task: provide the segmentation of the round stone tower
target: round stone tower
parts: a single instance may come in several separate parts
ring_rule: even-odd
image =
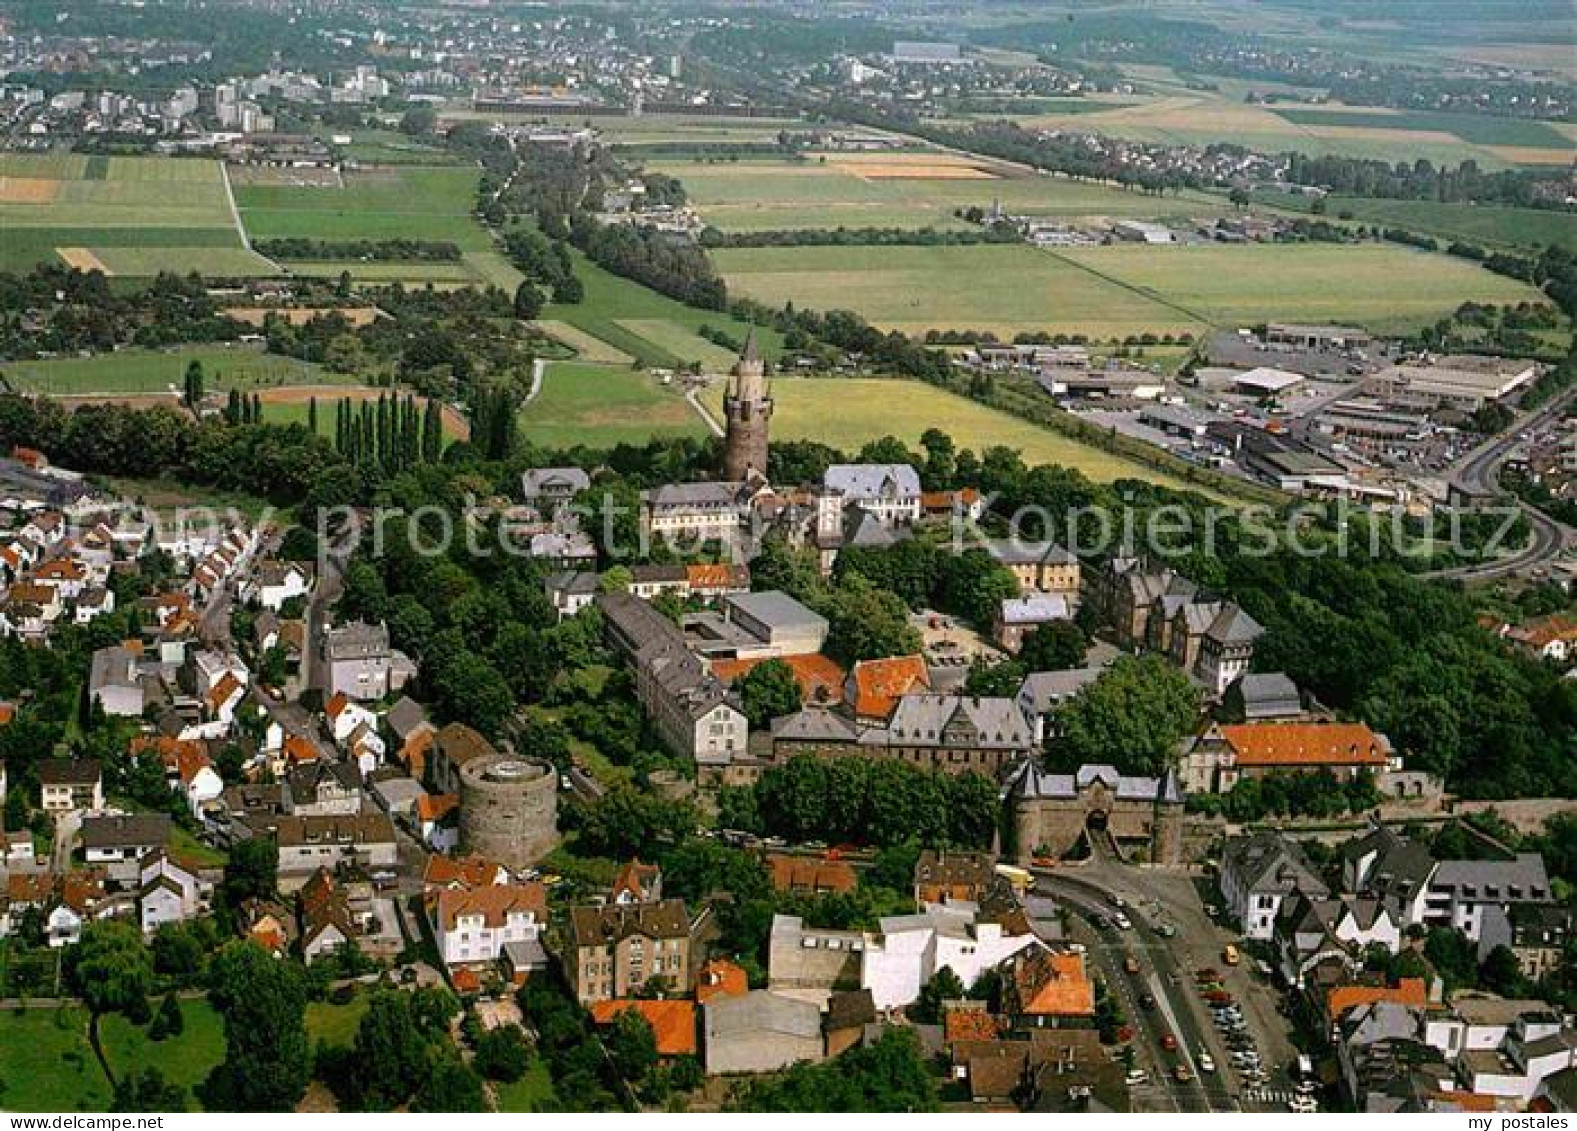
[[[462,848],[517,871],[531,867],[560,842],[557,826],[557,774],[550,764],[497,754],[465,764],[460,774],[460,831]]]
[[[723,401],[726,424],[724,476],[727,481],[742,482],[754,475],[766,477],[769,442],[769,422],[773,407],[765,374],[765,364],[760,355],[754,326],[749,331],[740,356],[733,368],[730,386]]]

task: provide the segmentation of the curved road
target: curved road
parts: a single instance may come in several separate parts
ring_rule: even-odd
[[[1577,394],[1576,388],[1554,398],[1548,405],[1519,418],[1512,426],[1470,453],[1453,477],[1453,484],[1475,494],[1499,495],[1499,469],[1520,444],[1522,433],[1548,426],[1563,412]],[[1422,577],[1471,581],[1495,579],[1542,565],[1558,557],[1577,534],[1541,511],[1519,500],[1514,500],[1528,520],[1532,536],[1529,545],[1518,553],[1490,562],[1429,572]]]

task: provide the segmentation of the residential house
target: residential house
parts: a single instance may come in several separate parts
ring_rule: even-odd
[[[354,816],[362,812],[363,794],[360,775],[354,764],[344,760],[317,759],[294,766],[286,776],[287,812],[297,816]]]
[[[1553,904],[1555,900],[1542,856],[1536,853],[1519,853],[1511,860],[1442,861],[1431,876],[1424,898],[1424,921],[1427,925],[1453,927],[1478,944],[1481,958],[1498,945],[1512,945],[1511,915],[1514,907]]]
[[[540,937],[548,919],[546,890],[538,883],[506,882],[440,891],[436,899],[433,927],[441,959],[450,967],[493,963],[498,961],[506,944],[519,943],[541,948]]]
[[[1095,1011],[1094,985],[1087,972],[1083,954],[1050,950],[1037,945],[1014,955],[1001,964],[1002,984],[1002,1012],[1010,1017],[1014,1027],[1026,1030],[1041,1028],[1087,1028],[1093,1026]]]
[[[164,849],[145,855],[138,864],[137,906],[139,923],[144,934],[149,936],[164,924],[183,922],[204,914],[209,910],[213,893],[213,883],[196,866],[185,864]]]
[[[1031,725],[1035,747],[1042,746],[1053,733],[1054,715],[1058,707],[1098,679],[1105,669],[1095,666],[1060,671],[1034,672],[1027,674],[1016,697],[1016,702]]]
[[[470,727],[460,723],[449,723],[435,733],[427,759],[428,776],[441,793],[459,794],[461,773],[465,766],[474,760],[495,758],[498,752],[482,735]]]
[[[374,625],[359,621],[324,631],[321,647],[323,661],[327,668],[327,691],[331,696],[342,693],[356,700],[377,700],[401,689],[414,674],[414,666],[404,654],[391,647],[387,626],[381,623]]]
[[[967,852],[925,849],[920,853],[914,871],[913,890],[916,903],[921,905],[962,901],[975,902],[980,900],[996,880],[995,859],[991,854],[982,852]]]
[[[590,477],[583,469],[573,467],[527,469],[522,475],[522,495],[524,504],[545,519],[550,519],[564,507],[573,502],[576,495],[590,488]]]
[[[560,571],[549,574],[543,581],[543,587],[560,620],[577,615],[581,611],[592,604],[599,589],[599,575],[591,570],[576,571]]]
[[[278,612],[291,600],[310,596],[315,578],[315,568],[309,563],[268,559],[258,563],[252,572],[245,596],[250,600],[254,600],[265,609]]]
[[[850,864],[840,860],[822,859],[773,852],[764,858],[776,891],[810,895],[836,893],[845,894],[853,892],[857,886],[857,878]]]
[[[273,822],[279,848],[279,870],[282,890],[292,878],[298,884],[319,867],[335,868],[342,863],[355,863],[368,870],[391,869],[397,865],[397,847],[394,829],[389,817],[381,813],[371,812],[353,816],[281,816]]]
[[[100,762],[90,759],[47,758],[40,761],[35,768],[41,789],[41,808],[46,812],[53,814],[102,809],[105,803]]]
[[[999,604],[995,619],[995,639],[999,646],[1011,654],[1017,654],[1028,634],[1043,626],[1070,619],[1072,613],[1067,598],[1059,594],[1049,594],[1031,591],[1015,597],[1003,599]]]
[[[1013,574],[1021,590],[1062,597],[1067,604],[1076,606],[1081,589],[1081,568],[1078,558],[1056,543],[1033,543],[1014,539],[989,542],[987,548],[994,559]]]
[[[1284,902],[1297,894],[1323,898],[1329,894],[1329,889],[1295,843],[1273,832],[1261,832],[1230,839],[1223,848],[1219,876],[1219,885],[1228,913],[1239,925],[1244,937],[1268,942],[1274,937],[1276,921]]]
[[[112,816],[87,816],[81,823],[80,838],[85,860],[89,865],[105,869],[110,878],[126,884],[137,882],[139,862],[148,854],[166,849],[172,840],[173,820],[166,814],[135,814]]]
[[[667,899],[655,903],[575,907],[571,911],[568,943],[573,953],[564,956],[578,1000],[587,1005],[599,1001],[631,997],[653,980],[672,987],[687,987],[690,983],[691,923],[683,900]]]
[[[325,717],[331,734],[335,742],[344,746],[358,727],[376,728],[377,722],[376,714],[341,691],[333,695],[324,706]]]
[[[932,904],[919,914],[882,917],[877,932],[866,935],[861,964],[860,985],[871,992],[876,1008],[883,1011],[914,1003],[919,997],[922,989],[942,968],[950,968],[967,987],[988,971],[1031,950],[1042,949],[1021,910],[1011,905],[990,910],[970,904]]]
[[[659,902],[662,897],[662,872],[660,867],[654,864],[644,864],[637,858],[622,865],[615,875],[609,897],[612,903],[621,905]]]

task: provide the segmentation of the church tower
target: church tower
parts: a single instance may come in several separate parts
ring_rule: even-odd
[[[730,386],[723,401],[726,423],[724,474],[726,481],[743,482],[752,475],[766,476],[769,443],[768,426],[773,407],[765,374],[765,364],[759,352],[754,326],[749,330],[742,352],[732,370]]]

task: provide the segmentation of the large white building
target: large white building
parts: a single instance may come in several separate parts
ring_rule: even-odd
[[[482,886],[467,890],[444,890],[438,897],[433,927],[442,960],[450,966],[495,962],[507,944],[538,944],[547,918],[546,890],[538,883],[508,883]]]

